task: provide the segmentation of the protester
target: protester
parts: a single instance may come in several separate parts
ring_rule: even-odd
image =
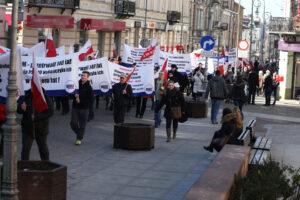
[[[164,72],[160,71],[162,72],[159,72],[159,76],[156,80],[155,78],[155,92],[154,97],[155,101],[154,105],[154,109],[156,109],[160,103],[163,95],[165,91],[168,84],[167,80],[164,79]],[[161,112],[160,110],[157,113],[156,112],[154,117],[155,121],[155,128],[159,127],[159,126],[161,123]]]
[[[219,109],[221,103],[227,96],[227,90],[224,79],[220,77],[220,71],[216,69],[215,76],[211,78],[206,89],[206,91],[205,98],[207,99],[210,92],[211,104],[211,120],[212,124],[218,124],[217,119],[217,117]]]
[[[76,140],[75,144],[77,145],[81,145],[83,137],[84,137],[86,124],[88,116],[89,109],[93,99],[93,90],[90,84],[89,78],[90,74],[88,71],[83,71],[81,75],[81,80],[79,80],[79,90],[78,94],[75,94],[73,100],[72,113],[71,120],[70,124],[72,129],[76,135]]]
[[[234,113],[232,113],[231,109],[227,108],[224,108],[223,111],[222,121],[222,125],[220,129],[214,133],[212,140],[209,146],[204,146],[203,148],[208,151],[211,152],[213,152],[214,148],[218,153],[220,151],[230,138],[230,137],[232,134],[233,133],[236,122],[236,114]]]
[[[34,139],[37,143],[41,160],[49,160],[49,151],[47,143],[47,138],[49,131],[49,120],[53,113],[53,104],[50,98],[46,94],[45,90],[42,88],[45,100],[49,108],[41,112],[37,112],[33,106],[33,96],[32,89],[26,90],[24,100],[18,104],[17,111],[18,113],[23,115],[21,123],[22,131],[22,141],[21,160],[29,160],[30,156],[30,152]]]
[[[255,105],[255,101],[256,91],[259,86],[259,78],[257,72],[252,69],[251,68],[249,73],[248,80],[249,91],[248,100],[248,104],[252,103],[252,105]]]
[[[112,89],[112,96],[114,103],[114,111],[113,116],[114,114],[114,120],[115,124],[124,123],[125,114],[128,107],[129,102],[133,95],[132,94],[132,88],[130,84],[126,83],[126,75],[124,74],[122,74],[120,78],[120,82],[114,85]]]
[[[247,100],[247,97],[245,93],[245,88],[246,82],[245,82],[240,74],[238,74],[235,82],[233,86],[232,97],[235,106],[239,107],[240,111],[242,112],[243,105],[244,105]]]
[[[175,75],[174,77],[174,72],[173,71],[169,71],[168,74],[168,82],[171,82],[169,81],[174,82],[174,84],[176,88],[180,88],[180,85],[177,77]]]
[[[264,77],[262,69],[260,72],[259,70],[259,86],[257,92],[257,96],[261,95],[262,93],[263,87]]]
[[[178,83],[180,88],[183,87],[183,79],[182,75],[178,72],[178,68],[177,65],[173,64],[171,66],[171,71],[169,72],[172,72],[174,79],[177,80]]]
[[[249,74],[248,67],[244,67],[243,70],[242,74],[241,74],[244,81],[246,81],[248,84],[248,80]]]
[[[146,97],[136,97],[136,113],[135,117],[137,118],[141,118],[142,120],[145,111],[146,109],[146,108],[148,97],[144,96]]]
[[[231,97],[232,83],[232,79],[228,72],[226,71],[225,71],[222,77],[224,78],[222,79],[224,79],[227,90],[227,97],[225,102],[228,103],[230,102]]]
[[[201,93],[203,89],[204,76],[202,74],[200,70],[201,69],[198,69],[195,74],[192,78],[193,84],[193,96],[194,100],[197,100],[198,97],[202,95],[205,95]]]
[[[277,74],[276,71],[273,75],[272,84],[272,92],[271,92],[274,96],[273,106],[274,104],[275,106],[277,99],[277,90],[279,85],[279,81],[277,79]]]
[[[270,74],[270,72],[268,69],[266,73],[266,78],[264,80],[264,86],[265,98],[265,102],[264,106],[270,106],[271,97],[272,91],[272,85],[273,83],[272,78]]]
[[[155,113],[157,114],[164,104],[165,105],[166,105],[164,113],[164,117],[166,118],[166,125],[167,141],[165,142],[170,142],[171,140],[171,125],[173,121],[173,139],[175,139],[177,134],[178,122],[178,120],[181,116],[182,112],[185,112],[185,103],[184,98],[182,94],[179,90],[175,88],[174,82],[170,81],[168,84],[168,88],[162,98],[160,103],[159,104],[155,109]]]

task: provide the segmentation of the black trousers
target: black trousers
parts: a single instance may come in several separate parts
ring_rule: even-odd
[[[32,146],[33,141],[36,140],[38,147],[41,160],[49,160],[49,152],[47,142],[47,134],[39,134],[37,131],[35,134],[35,138],[34,138],[32,133],[27,133],[23,132],[22,135],[22,145],[21,160],[29,160],[30,155],[30,151]]]
[[[145,109],[146,111],[147,100],[148,98],[137,97],[136,100],[137,100],[136,105],[136,114],[140,115],[144,115]],[[142,106],[141,104],[142,102]]]
[[[68,113],[70,109],[69,106],[69,97],[67,96],[57,96],[59,97],[55,97],[56,107],[57,111],[58,109],[59,111],[62,106],[62,113]]]
[[[124,123],[125,114],[127,109],[127,105],[122,106],[118,105],[114,105],[113,115],[115,124]]]
[[[255,102],[256,88],[249,88],[248,105],[249,104],[250,104],[252,100],[253,105]]]

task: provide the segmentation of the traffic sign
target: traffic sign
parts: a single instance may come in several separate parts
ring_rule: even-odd
[[[239,49],[244,50],[244,51],[248,49],[249,48],[249,44],[248,41],[244,40],[241,40],[238,45]]]
[[[201,54],[203,57],[214,57],[218,55],[213,51],[202,51]]]
[[[215,40],[210,36],[204,36],[201,40],[200,42],[201,46],[204,50],[209,51],[213,49],[215,45]]]

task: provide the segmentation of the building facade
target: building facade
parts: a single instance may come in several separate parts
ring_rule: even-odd
[[[175,47],[179,52],[186,52],[189,39],[190,9],[190,0],[136,0],[134,1],[124,0],[64,0],[57,4],[55,0],[50,0],[45,3],[41,0],[25,0],[24,19],[22,23],[22,28],[19,32],[19,38],[18,43],[27,47],[31,47],[39,42],[44,41],[47,35],[48,31],[51,31],[56,47],[65,46],[67,54],[70,44],[74,45],[74,49],[77,50],[90,38],[95,52],[99,51],[99,56],[116,57],[122,54],[123,43],[137,47],[141,46],[141,40],[146,39],[145,44],[152,40],[156,37],[162,50],[169,51],[173,51]],[[6,15],[10,14],[8,9]]]

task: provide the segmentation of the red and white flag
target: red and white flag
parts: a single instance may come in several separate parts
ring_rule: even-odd
[[[158,38],[154,38],[154,39],[151,44],[147,49],[142,56],[140,60],[141,60],[141,61],[146,59],[154,55],[156,47],[157,39]]]
[[[161,71],[165,72],[164,73],[164,79],[167,80],[168,80],[168,71],[167,70],[168,58],[167,58],[164,63],[163,67]]]
[[[225,57],[227,53],[226,47],[224,45],[222,52],[222,56]]]
[[[48,33],[45,43],[46,51],[46,57],[56,57],[57,55],[55,46],[52,35],[49,30]]]
[[[44,96],[43,90],[41,85],[40,80],[39,73],[37,67],[35,55],[33,55],[33,61],[32,74],[31,85],[33,96],[33,104],[34,108],[37,112],[41,112],[49,108],[48,107],[48,106]]]
[[[126,82],[128,82],[135,71],[136,69],[136,65],[135,65],[132,71],[126,78]]]
[[[79,60],[82,61],[83,61],[85,57],[93,53],[93,49],[90,38],[79,51]]]

